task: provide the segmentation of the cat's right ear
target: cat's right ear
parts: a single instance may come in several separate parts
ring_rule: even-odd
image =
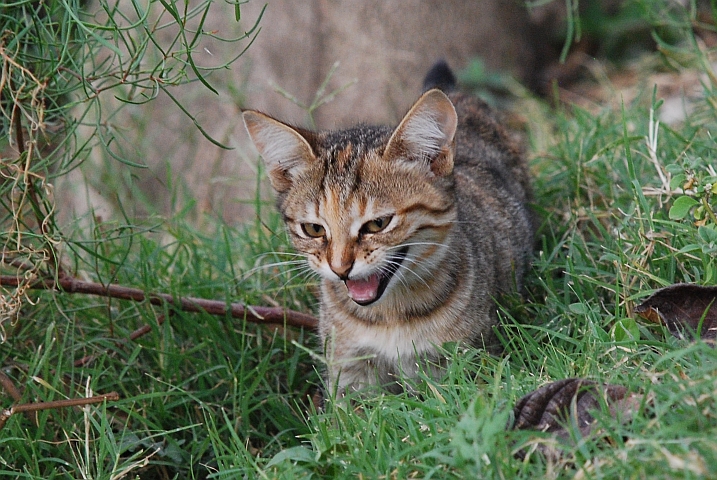
[[[447,176],[453,171],[453,161],[455,145],[455,135],[457,127],[457,115],[454,107],[449,98],[441,91],[437,89],[432,89],[422,95],[405,116],[388,141],[384,154],[385,159],[399,159],[420,165],[428,165],[432,173],[438,176]]]
[[[245,126],[255,146],[262,157],[267,168],[272,186],[278,192],[285,192],[291,187],[292,181],[315,157],[312,148],[304,137],[297,131],[291,127],[259,112],[248,110],[242,113]]]

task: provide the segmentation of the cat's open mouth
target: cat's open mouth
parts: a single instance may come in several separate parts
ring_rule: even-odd
[[[391,279],[399,268],[407,253],[409,247],[405,247],[392,255],[386,268],[364,279],[352,280],[346,280],[345,284],[348,290],[348,293],[352,300],[358,304],[364,306],[368,305],[380,299],[389,283]]]

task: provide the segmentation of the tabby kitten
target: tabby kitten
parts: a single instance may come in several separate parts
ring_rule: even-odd
[[[319,331],[328,362],[327,387],[340,395],[367,385],[380,384],[399,392],[398,373],[414,378],[422,365],[438,376],[442,357],[436,347],[446,342],[462,341],[479,347],[494,344],[493,327],[498,323],[494,297],[520,288],[528,264],[534,235],[527,203],[530,191],[527,164],[484,102],[461,92],[446,94],[432,86],[451,87],[455,78],[445,64],[437,64],[426,78],[426,90],[396,128],[360,125],[346,130],[313,132],[293,127],[253,110],[243,111],[243,118],[250,136],[266,164],[277,201],[295,248],[306,256],[310,267],[322,277]]]

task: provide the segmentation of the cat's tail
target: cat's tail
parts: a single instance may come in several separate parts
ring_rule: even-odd
[[[423,85],[423,91],[425,92],[433,88],[437,88],[447,93],[450,92],[456,88],[457,80],[453,72],[444,59],[439,60],[433,65],[424,78]]]

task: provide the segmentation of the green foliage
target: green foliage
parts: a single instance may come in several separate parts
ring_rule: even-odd
[[[510,466],[510,458],[505,458],[510,450],[510,444],[505,434],[505,430],[508,423],[510,410],[505,406],[499,410],[492,405],[482,396],[478,396],[469,406],[455,427],[452,439],[455,455],[455,466],[472,478],[484,478],[488,476],[500,476],[501,472]]]
[[[694,37],[695,11],[657,0],[641,13],[662,41],[668,26],[671,40],[659,44],[660,69],[693,69],[705,75],[701,92],[692,98],[691,113],[680,125],[661,125],[657,120],[665,107],[650,85],[620,108],[551,107],[536,99],[525,100],[535,184],[536,206],[542,221],[525,303],[510,298],[503,300],[501,336],[506,352],[499,357],[457,345],[445,345],[448,368],[443,378],[416,381],[411,394],[389,395],[372,390],[343,402],[330,401],[320,413],[308,398],[320,382],[312,334],[289,328],[272,329],[225,317],[181,312],[170,306],[20,288],[2,292],[5,337],[0,345],[0,370],[22,393],[18,402],[2,395],[2,405],[81,397],[117,390],[121,400],[98,406],[44,410],[32,416],[12,415],[0,432],[0,476],[21,478],[706,478],[717,461],[717,351],[705,342],[688,343],[633,315],[633,306],[657,288],[676,282],[715,283],[717,272],[715,222],[715,79],[709,60],[714,54]],[[63,271],[99,282],[127,284],[148,291],[313,310],[315,285],[289,248],[280,217],[255,196],[256,221],[235,227],[205,216],[198,230],[187,208],[170,217],[110,223],[92,217],[72,236],[57,229],[48,182],[83,162],[90,147],[101,147],[117,158],[118,173],[138,168],[121,155],[120,138],[98,100],[105,94],[127,103],[148,101],[189,81],[211,85],[211,78],[192,55],[209,4],[100,2],[103,14],[88,18],[77,3],[19,1],[0,7],[3,25],[1,41],[6,82],[2,86],[3,146],[0,191],[3,248],[2,271],[29,281]],[[549,381],[578,376],[624,385],[644,399],[630,420],[606,411],[596,413],[601,438],[572,437],[561,442],[540,433],[506,430],[516,399]],[[152,43],[154,33],[173,24],[171,50]],[[534,448],[548,445],[560,455],[544,458]],[[19,142],[14,118],[20,118],[23,142]],[[147,325],[149,332],[134,339],[131,333]],[[240,2],[229,13],[240,16]]]
[[[54,181],[80,166],[94,149],[126,168],[144,168],[123,154],[122,132],[111,121],[122,106],[148,102],[164,94],[204,132],[171,91],[192,82],[199,82],[213,91],[207,76],[226,65],[205,67],[194,61],[200,40],[206,37],[235,43],[251,41],[256,24],[236,39],[223,40],[202,28],[212,3],[208,1],[192,5],[188,2],[99,1],[91,13],[81,0],[38,2],[34,0],[5,2],[0,9],[0,54],[2,58],[2,80],[0,84],[0,174],[0,243],[3,249],[0,273],[16,273],[21,283],[15,290],[3,292],[3,315],[0,319],[0,338],[4,321],[17,315],[29,283],[39,276],[59,276],[63,273],[57,253],[66,245],[75,250],[85,246],[72,240],[58,226],[53,194]],[[205,134],[214,144],[220,143]],[[86,253],[99,254],[86,248]],[[238,48],[237,58],[244,51]]]
[[[676,2],[669,0],[632,0],[610,1],[564,0],[526,0],[528,9],[544,7],[552,3],[553,17],[558,12],[566,18],[561,28],[556,28],[548,42],[562,44],[560,61],[564,62],[576,43],[587,41],[590,50],[595,50],[600,59],[620,63],[639,56],[645,49],[653,48],[655,41],[669,47],[677,47],[691,35],[692,27],[713,30],[713,24],[703,19],[711,17],[710,2],[697,0],[690,0],[683,2]]]

